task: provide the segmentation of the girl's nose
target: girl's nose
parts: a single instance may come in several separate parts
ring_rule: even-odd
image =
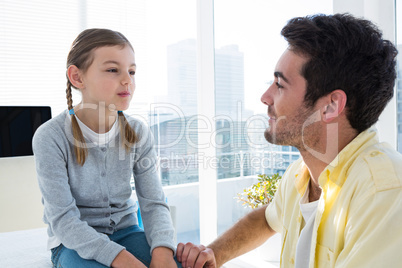
[[[122,79],[122,83],[123,85],[127,85],[134,84],[134,80],[133,82],[134,78],[128,73],[127,74],[126,73]]]

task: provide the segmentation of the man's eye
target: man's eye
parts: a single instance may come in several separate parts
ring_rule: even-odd
[[[275,82],[275,83],[278,88],[279,89],[284,87],[277,82]]]
[[[107,72],[109,72],[113,73],[117,72],[117,69],[108,69]]]
[[[129,71],[130,75],[135,75],[135,71],[130,71],[130,73]]]

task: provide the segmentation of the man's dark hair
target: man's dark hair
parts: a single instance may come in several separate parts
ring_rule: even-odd
[[[305,104],[312,107],[318,99],[337,89],[343,90],[347,94],[346,114],[351,126],[360,133],[376,123],[382,111],[393,96],[396,73],[396,59],[397,51],[395,47],[390,41],[382,39],[382,33],[373,23],[367,20],[356,18],[349,14],[343,14],[327,15],[320,14],[311,16],[294,18],[290,20],[281,32],[289,44],[289,49],[296,53],[307,56],[309,60],[302,69],[301,74],[307,81],[307,89],[305,97]]]

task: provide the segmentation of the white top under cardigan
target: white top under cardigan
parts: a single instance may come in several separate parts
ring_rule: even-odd
[[[103,146],[109,143],[109,142],[115,138],[118,133],[119,128],[118,127],[119,123],[118,117],[115,121],[112,127],[108,132],[104,133],[97,133],[95,132],[87,126],[76,116],[76,118],[81,130],[84,137],[93,143],[100,146]]]
[[[131,198],[132,191],[130,180],[133,174],[145,229],[145,234],[152,250],[156,247],[162,246],[170,248],[175,251],[174,232],[168,207],[165,201],[165,196],[158,176],[156,154],[154,148],[154,140],[148,126],[137,120],[127,116],[128,121],[140,139],[128,153],[121,144],[120,133],[103,146],[99,146],[87,139],[88,154],[85,164],[81,167],[76,161],[74,151],[70,115],[66,111],[41,125],[35,133],[33,140],[33,147],[40,190],[42,192],[44,208],[44,220],[48,225],[48,247],[53,248],[62,243],[68,248],[76,250],[82,258],[93,259],[108,267],[123,247],[115,242],[110,241],[107,235],[138,223],[135,203]]]

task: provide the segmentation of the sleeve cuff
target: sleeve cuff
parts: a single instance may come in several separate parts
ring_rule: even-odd
[[[126,248],[116,243],[111,241],[112,242],[108,243],[102,250],[101,249],[95,259],[97,261],[100,263],[109,267],[111,267],[111,264],[116,257],[121,251],[125,249]]]
[[[282,232],[281,224],[280,224],[278,215],[277,214],[274,208],[274,206],[272,202],[267,206],[267,207],[265,211],[265,217],[268,224],[275,232],[280,233]]]
[[[152,257],[152,253],[155,248],[159,247],[163,247],[168,248],[172,250],[174,254],[175,257],[176,255],[176,249],[175,245],[165,242],[166,243],[161,242],[163,243],[159,243],[152,246],[150,252],[150,253]]]

